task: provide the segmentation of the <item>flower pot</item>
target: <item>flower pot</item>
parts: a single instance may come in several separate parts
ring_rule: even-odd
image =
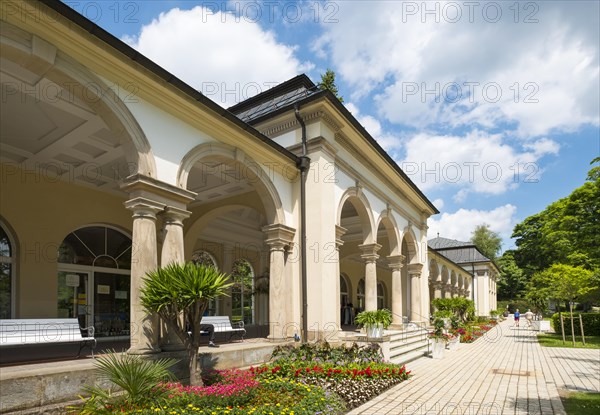
[[[381,337],[378,325],[370,326],[372,325],[368,325],[366,326],[365,327],[366,333],[368,338],[377,338]]]
[[[441,359],[444,357],[446,342],[443,340],[434,338],[432,342],[432,358],[435,359]]]
[[[383,337],[384,329],[384,327],[382,323],[378,323],[377,326],[377,334],[379,334],[375,337]]]

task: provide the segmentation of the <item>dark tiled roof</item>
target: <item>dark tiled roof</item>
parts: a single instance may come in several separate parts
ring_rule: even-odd
[[[432,248],[436,250],[443,249],[463,247],[471,247],[474,245],[470,242],[464,242],[456,240],[441,237],[437,237],[432,239],[428,240],[428,245]]]
[[[229,108],[228,111],[234,114],[241,120],[245,122],[251,122],[257,119],[300,101],[309,96],[320,91],[316,86],[306,75],[302,74],[295,77],[253,97],[239,103]]]
[[[481,262],[491,262],[490,259],[481,254],[475,247],[466,247],[464,248],[448,249],[437,251],[442,255],[454,262],[458,264],[470,263]]]

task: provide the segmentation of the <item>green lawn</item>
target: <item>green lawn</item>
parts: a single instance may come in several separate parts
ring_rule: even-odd
[[[580,392],[575,392],[571,393],[567,393],[565,396],[560,396],[567,415],[596,415],[600,413],[600,393]]]
[[[562,336],[559,334],[538,334],[537,339],[541,346],[548,347],[562,347],[573,348],[572,336],[566,335],[566,340],[564,344],[563,343]],[[575,348],[600,349],[600,336],[585,336],[586,343],[584,346],[581,340],[581,336],[576,336]]]

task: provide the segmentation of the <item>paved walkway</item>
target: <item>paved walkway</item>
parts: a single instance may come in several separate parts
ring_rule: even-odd
[[[412,371],[413,377],[349,413],[352,414],[428,414],[470,414],[516,414],[565,414],[559,395],[559,390],[600,392],[600,349],[543,348],[536,342],[536,333],[524,327],[516,328],[511,320],[505,320],[474,343],[459,345],[458,349],[451,351],[447,350],[444,359],[423,358],[408,364],[407,369]]]

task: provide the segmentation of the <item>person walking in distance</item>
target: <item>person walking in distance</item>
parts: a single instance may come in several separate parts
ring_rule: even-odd
[[[514,314],[515,327],[519,327],[520,315],[519,309],[516,309],[515,313]]]

